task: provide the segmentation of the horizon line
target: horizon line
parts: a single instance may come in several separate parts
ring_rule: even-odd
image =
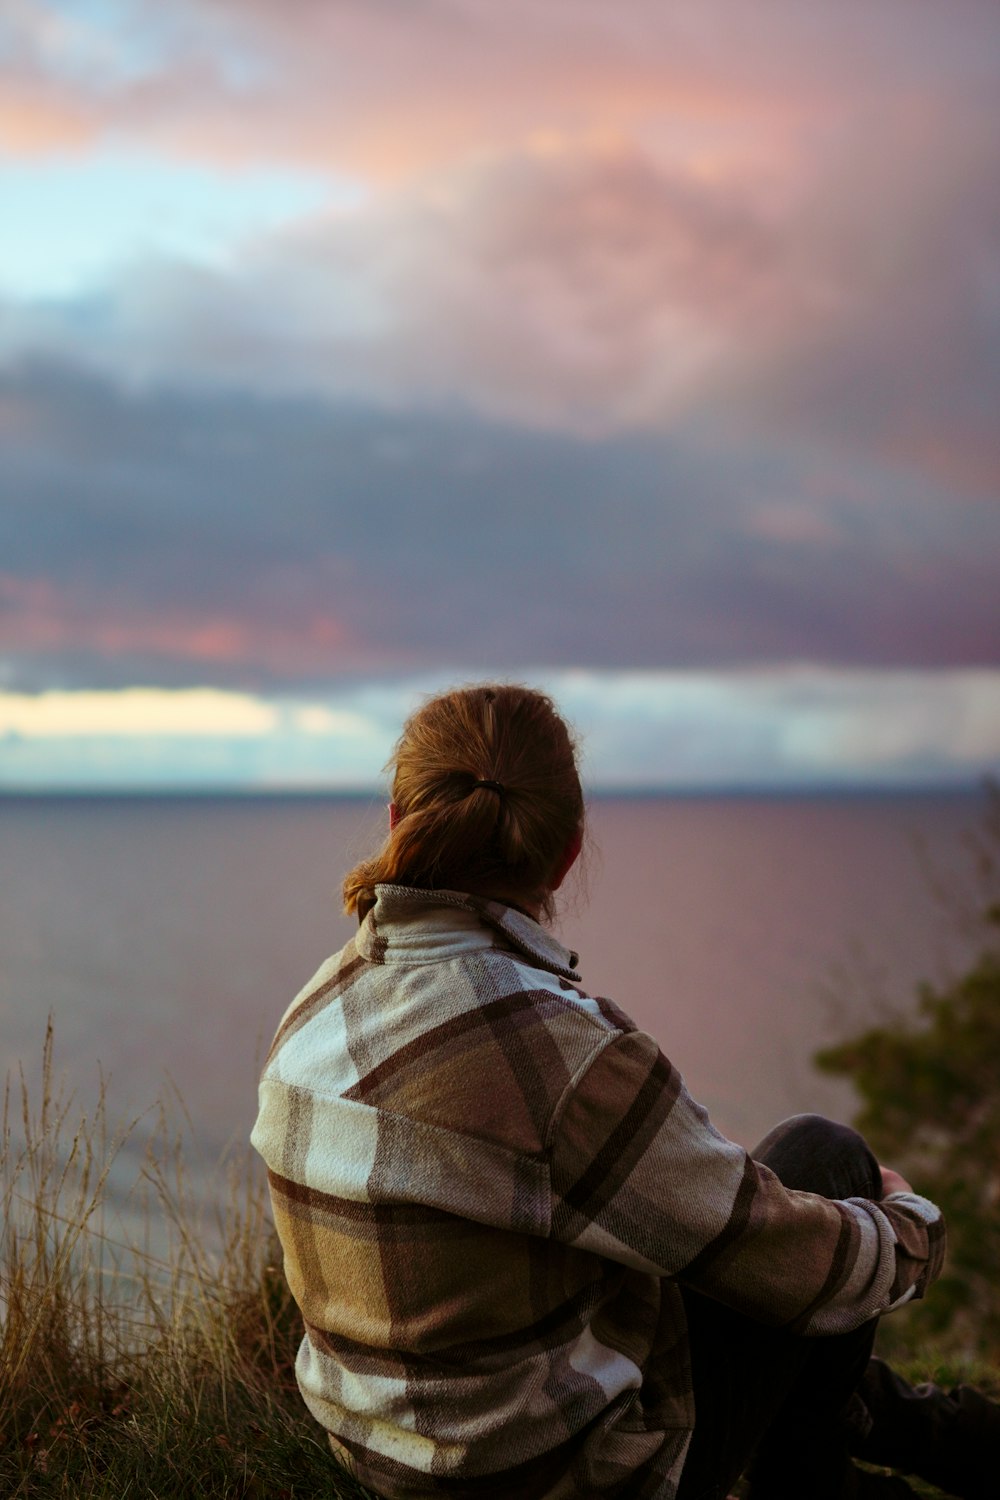
[[[880,780],[875,778],[769,781],[744,780],[711,784],[655,782],[632,785],[599,784],[584,788],[586,798],[608,800],[640,800],[650,798],[773,797],[971,795],[980,794],[1000,780],[1000,771],[960,777]],[[380,800],[389,789],[371,785],[339,787],[321,786],[165,785],[54,785],[40,786],[0,786],[0,802],[40,800],[184,800],[353,801]]]

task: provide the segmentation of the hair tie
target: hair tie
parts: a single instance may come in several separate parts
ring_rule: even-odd
[[[485,788],[495,792],[502,797],[506,788],[499,782],[491,779],[480,779],[473,782],[473,789]]]

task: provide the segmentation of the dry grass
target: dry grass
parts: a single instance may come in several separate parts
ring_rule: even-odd
[[[93,1113],[78,1119],[73,1098],[55,1083],[50,1025],[34,1104],[23,1072],[5,1087],[0,1156],[0,1496],[91,1500],[188,1500],[199,1496],[246,1500],[365,1500],[366,1492],[334,1463],[322,1433],[304,1410],[292,1373],[301,1324],[280,1272],[263,1179],[248,1156],[219,1172],[218,1208],[209,1214],[186,1180],[183,1145],[162,1109],[119,1130],[109,1128],[102,1087]],[[903,1368],[911,1379],[934,1378],[946,1385],[970,1378],[1000,1395],[999,1374],[987,1366],[972,1370],[943,1356],[915,1357]],[[121,1170],[130,1158],[136,1168],[130,1194],[122,1196]]]
[[[182,1141],[170,1131],[164,1110],[115,1131],[108,1126],[103,1087],[90,1117],[77,1118],[73,1099],[54,1080],[51,1025],[47,1033],[35,1108],[23,1072],[5,1086],[0,1154],[0,1491],[4,1496],[127,1497],[328,1497],[332,1500],[358,1500],[366,1493],[335,1465],[321,1431],[307,1416],[295,1386],[292,1367],[301,1327],[278,1266],[263,1182],[249,1160],[220,1173],[219,1209],[209,1216],[186,1183]],[[130,1155],[139,1162],[124,1214],[114,1207],[109,1181]]]

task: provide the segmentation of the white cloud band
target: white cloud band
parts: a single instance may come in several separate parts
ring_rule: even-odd
[[[1000,770],[1000,670],[846,671],[801,666],[738,672],[590,671],[517,674],[549,690],[582,737],[586,780],[593,790],[653,788],[698,789],[964,783]],[[460,673],[343,685],[320,697],[271,699],[210,689],[0,694],[0,789],[15,790],[78,789],[346,790],[374,788],[403,720],[422,696],[463,679]]]

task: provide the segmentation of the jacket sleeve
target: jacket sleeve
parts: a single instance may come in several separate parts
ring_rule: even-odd
[[[862,1198],[838,1201],[785,1188],[774,1174],[714,1129],[705,1110],[692,1099],[678,1074],[649,1035],[632,1031],[604,1044],[560,1100],[551,1134],[552,1237],[654,1275],[673,1276],[757,1320],[812,1334],[841,1333],[922,1293],[940,1271],[944,1250],[944,1222],[936,1206],[914,1194],[896,1194],[877,1204]]]

